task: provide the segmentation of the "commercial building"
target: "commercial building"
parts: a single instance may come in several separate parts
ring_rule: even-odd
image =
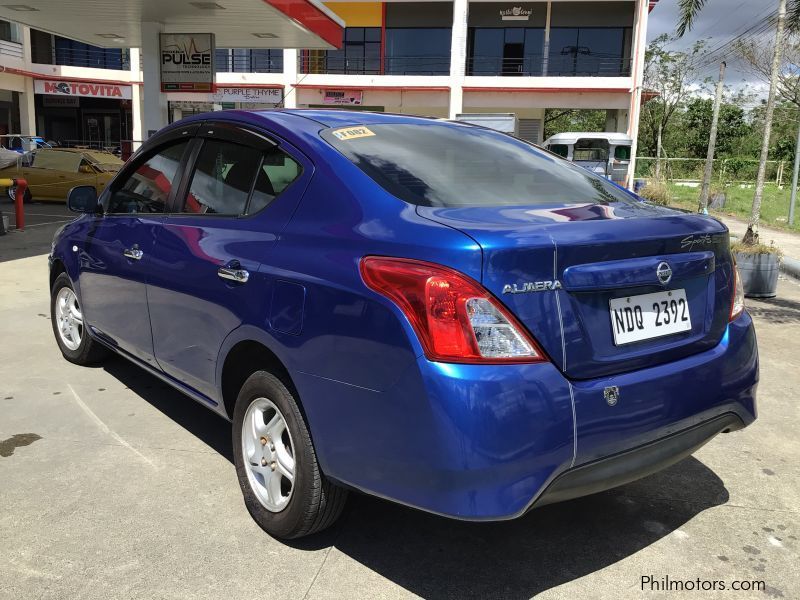
[[[605,109],[607,129],[637,138],[648,14],[658,0],[558,0],[527,2],[453,0],[414,2],[327,2],[323,8],[333,23],[345,23],[340,48],[333,49],[336,35],[321,40],[314,48],[285,49],[287,38],[283,31],[217,36],[215,90],[202,93],[181,91],[163,93],[144,84],[139,48],[100,48],[121,43],[124,38],[104,39],[102,32],[90,38],[97,46],[9,23],[0,50],[0,91],[0,122],[7,109],[6,127],[55,139],[81,139],[109,144],[142,139],[150,128],[141,96],[157,93],[161,121],[174,120],[192,112],[239,107],[325,107],[346,106],[350,108],[455,118],[459,113],[516,113],[521,137],[541,143],[545,109]],[[220,15],[226,10],[226,0],[191,5],[214,5]],[[0,17],[9,13],[0,6]],[[16,76],[8,70],[17,65]]]

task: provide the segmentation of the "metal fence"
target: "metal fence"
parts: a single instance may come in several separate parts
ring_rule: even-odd
[[[714,160],[712,183],[722,185],[733,183],[751,183],[756,181],[759,163],[759,159],[743,158],[720,158]],[[668,181],[698,182],[702,180],[705,163],[705,159],[693,158],[661,158],[660,163],[661,177]],[[771,160],[767,162],[766,180],[772,182],[780,186],[791,183],[791,173],[792,165],[791,161]],[[637,157],[635,178],[654,178],[658,161],[655,157]]]
[[[632,60],[620,57],[598,56],[580,54],[556,55],[533,54],[517,58],[480,56],[467,58],[467,75],[480,76],[549,76],[569,77],[574,76],[602,76],[609,77],[630,76]]]
[[[448,75],[450,71],[450,56],[398,56],[384,57],[382,62],[380,58],[346,57],[339,53],[332,54],[322,53],[304,53],[301,57],[300,66],[301,74],[358,74],[377,75],[381,74],[394,75]]]

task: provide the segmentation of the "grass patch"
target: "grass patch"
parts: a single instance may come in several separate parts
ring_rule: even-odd
[[[795,208],[795,224],[791,228],[788,224],[788,219],[790,195],[790,185],[785,185],[781,191],[774,183],[765,185],[761,211],[761,223],[777,228],[791,231],[800,232],[800,198]],[[727,201],[723,210],[710,212],[736,217],[746,221],[750,215],[755,186],[742,188],[737,184],[726,188]],[[667,183],[670,196],[670,206],[695,211],[697,210],[700,187],[694,188]]]

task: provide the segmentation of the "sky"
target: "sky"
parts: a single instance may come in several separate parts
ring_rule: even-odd
[[[670,49],[681,50],[690,48],[694,42],[700,39],[708,39],[712,48],[730,40],[757,22],[770,11],[777,12],[778,0],[708,0],[690,32],[679,41],[671,45]],[[674,34],[678,18],[678,0],[660,0],[649,16],[648,27],[648,36],[649,42],[664,33]],[[766,97],[767,86],[747,71],[733,59],[728,61],[726,80],[729,87],[736,89],[743,87]],[[702,76],[717,78],[719,66],[718,63],[707,67]]]

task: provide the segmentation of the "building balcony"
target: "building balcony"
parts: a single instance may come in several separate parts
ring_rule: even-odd
[[[79,67],[125,71],[130,70],[130,57],[128,49],[112,48],[102,48],[36,30],[31,30],[31,54],[32,62],[36,64],[53,65],[69,67]]]
[[[304,52],[300,61],[300,72],[304,74],[397,75],[448,76],[450,72],[450,56],[385,56],[382,61],[379,56],[374,58],[352,57],[315,52]]]
[[[217,73],[283,73],[283,51],[275,49],[217,49],[215,53],[215,68]]]
[[[535,77],[628,77],[631,73],[632,60],[628,58],[576,53],[567,55],[547,56],[540,54],[514,58],[498,56],[494,57],[481,56],[467,58],[466,75],[472,76]]]

